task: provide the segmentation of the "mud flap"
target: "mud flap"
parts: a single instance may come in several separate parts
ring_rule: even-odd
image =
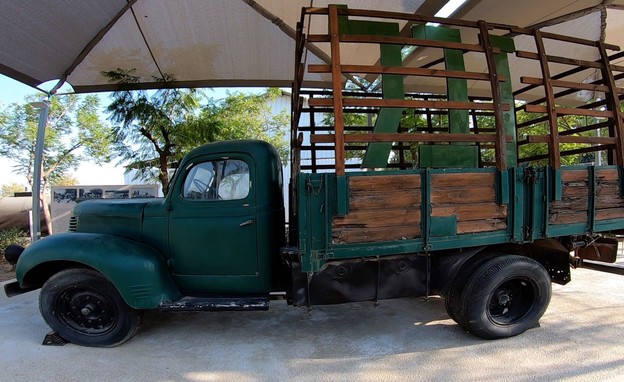
[[[617,256],[618,244],[618,240],[614,238],[599,238],[598,240],[584,248],[578,248],[576,256],[584,260],[589,260],[610,263],[615,263]]]

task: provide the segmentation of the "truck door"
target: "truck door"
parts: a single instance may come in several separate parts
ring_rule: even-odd
[[[169,235],[171,266],[177,282],[185,291],[226,293],[252,292],[258,278],[257,238],[255,192],[252,180],[255,174],[253,158],[241,154],[234,157],[201,157],[187,165],[176,182],[171,207],[169,225]]]

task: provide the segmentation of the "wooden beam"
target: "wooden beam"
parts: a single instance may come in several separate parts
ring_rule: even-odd
[[[344,107],[384,107],[407,108],[422,108],[445,109],[462,109],[485,110],[495,110],[494,104],[490,103],[469,102],[451,101],[433,101],[411,100],[376,99],[343,98],[342,100]],[[334,101],[330,98],[309,99],[309,106],[331,106]],[[502,104],[501,109],[506,111],[511,109],[509,104]]]
[[[478,26],[477,22],[465,20],[426,16],[418,14],[412,14],[374,10],[343,8],[338,9],[339,16],[340,15],[363,17],[383,19],[398,19],[420,23],[425,23],[429,22],[462,27],[477,28]],[[319,15],[328,14],[328,8],[309,7],[304,9],[306,14],[315,14]],[[501,24],[495,23],[488,23],[488,28],[493,29],[497,29],[510,30],[519,27],[512,25]]]
[[[564,136],[569,135],[576,134],[589,131],[594,131],[601,128],[607,127],[611,124],[610,123],[609,121],[605,121],[600,123],[584,126],[560,132],[560,136]]]
[[[471,72],[452,70],[432,69],[404,67],[398,67],[375,65],[342,65],[340,70],[344,73],[386,74],[407,75],[429,77],[454,78],[463,79],[489,81],[489,75],[484,73]],[[331,73],[332,69],[330,65],[318,64],[310,64],[308,67],[308,73]],[[506,81],[505,76],[499,76],[499,81]]]
[[[610,91],[610,89],[608,86],[593,84],[585,83],[581,83],[569,81],[555,80],[551,80],[551,85],[554,87],[570,88],[571,89],[580,90],[597,91],[606,93]],[[544,84],[544,80],[540,78],[521,76],[520,79],[523,84],[542,85]],[[623,94],[624,94],[624,89],[617,89],[615,90]]]
[[[562,143],[575,143],[598,144],[616,144],[616,139],[611,137],[579,136],[560,136],[559,140],[561,144]],[[527,136],[527,143],[549,143],[549,136],[545,135],[531,135]]]
[[[576,149],[571,150],[561,151],[560,156],[566,156],[582,154],[586,153],[593,152],[608,150],[612,149],[616,146],[612,145],[602,145],[598,146],[594,146]],[[548,158],[548,154],[543,154],[541,155],[537,155],[529,157],[521,158],[517,161],[522,162],[527,162],[539,160],[546,159]]]
[[[589,68],[600,68],[603,66],[600,62],[575,59],[557,56],[547,55],[548,62],[550,62],[569,65],[578,67]],[[516,57],[522,58],[538,60],[539,58],[537,53],[530,52],[524,51],[516,51]]]
[[[435,142],[439,143],[450,142],[494,142],[498,139],[496,135],[490,134],[486,135],[482,134],[437,134],[433,133],[423,134],[382,133],[378,134],[365,134],[346,134],[343,140],[347,143],[391,142]],[[311,143],[334,143],[334,134],[318,134],[310,137]],[[509,136],[504,141],[513,142],[513,137]]]
[[[503,106],[496,65],[494,54],[494,49],[492,45],[486,23],[483,21],[479,21],[480,39],[484,50],[490,78],[490,85],[493,102],[494,119],[496,132],[495,150],[496,166],[498,171],[505,171],[507,168],[507,160],[505,134],[503,119]]]
[[[356,43],[360,44],[364,43],[377,44],[406,45],[411,45],[423,47],[460,50],[464,52],[483,52],[483,49],[480,45],[463,43],[440,41],[436,40],[420,39],[405,37],[379,36],[372,35],[340,35],[339,38],[341,42],[348,43]],[[319,35],[315,34],[308,36],[308,42],[331,42],[331,35]],[[494,48],[494,53],[500,53],[500,49]]]
[[[607,107],[612,113],[614,118],[611,133],[617,140],[615,154],[616,164],[619,166],[624,166],[624,129],[623,114],[620,105],[619,98],[616,92],[617,90],[613,73],[607,69],[609,65],[609,57],[606,51],[607,45],[600,41],[598,43],[598,47],[602,60],[604,61],[605,67],[602,71],[602,78],[606,81],[607,85],[612,91],[607,96],[608,102]]]
[[[340,53],[340,49],[339,22],[337,8],[336,6],[329,6],[329,23],[331,43],[332,86],[334,115],[335,133],[334,137],[335,149],[335,167],[337,176],[344,176],[345,172],[344,137],[343,99],[342,96],[342,79]]]
[[[555,99],[551,83],[552,79],[551,77],[541,31],[535,29],[534,35],[538,56],[542,73],[542,78],[544,78],[544,87],[546,98],[546,103],[545,112],[547,113],[550,132],[549,149],[549,164],[555,169],[559,169],[561,164],[560,159],[559,139],[556,108]]]
[[[599,46],[597,41],[579,38],[566,35],[557,34],[548,32],[540,32],[543,39],[544,38],[559,41],[567,42],[577,44],[595,47]],[[603,44],[606,49],[615,51],[619,51],[620,47],[616,45],[612,44]]]
[[[570,108],[554,107],[551,109],[545,106],[537,105],[525,105],[523,108],[529,113],[548,113],[549,109],[551,112],[548,116],[549,120],[554,117],[556,125],[556,117],[559,115],[573,115],[594,117],[605,118],[613,118],[614,114],[612,111],[590,110],[586,109],[574,108]]]

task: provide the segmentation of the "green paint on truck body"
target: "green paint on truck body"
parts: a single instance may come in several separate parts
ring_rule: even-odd
[[[45,268],[52,268],[61,263],[87,267],[97,270],[114,284],[128,305],[137,309],[145,309],[157,307],[162,301],[175,301],[182,297],[171,276],[167,269],[165,258],[153,248],[137,241],[106,234],[90,233],[67,233],[53,235],[37,242],[27,248],[20,258],[16,267],[16,275],[18,280],[26,285],[36,280],[31,279],[41,272],[45,272]]]
[[[478,148],[473,144],[466,142],[454,142],[449,145],[431,144],[420,144],[418,148],[419,168],[465,168],[478,167]],[[412,27],[411,33],[414,38],[453,42],[461,42],[461,35],[458,29],[420,25]],[[449,119],[449,133],[466,134],[470,133],[469,122],[469,110],[450,109],[448,113]],[[466,79],[446,78],[448,101],[466,102],[469,100],[467,83]],[[443,49],[446,70],[465,71],[463,52],[455,49]]]
[[[399,23],[354,20],[350,20],[345,16],[339,16],[339,30],[341,34],[387,36],[400,36]],[[362,162],[361,168],[386,168],[392,146],[392,142],[369,143]],[[381,108],[378,115],[373,129],[373,133],[397,133],[403,109],[397,108]],[[381,74],[382,95],[384,99],[404,99],[404,87],[402,75]],[[383,66],[402,66],[401,46],[388,44],[380,44],[380,61]]]
[[[512,137],[512,141],[506,142],[506,158],[508,167],[513,167],[517,166],[517,140],[515,114],[514,108],[515,102],[513,95],[513,91],[509,66],[508,54],[515,52],[515,45],[512,38],[494,35],[490,35],[490,39],[492,46],[501,49],[500,53],[494,55],[496,70],[499,75],[504,76],[507,80],[499,82],[499,86],[501,97],[501,102],[510,106],[508,111],[502,111],[503,117],[503,123],[505,135]]]
[[[503,177],[493,168],[449,169],[429,169],[374,172],[351,172],[346,175],[348,184],[351,178],[364,176],[368,177],[385,176],[396,174],[421,176],[421,218],[419,224],[421,228],[421,237],[391,241],[348,243],[334,243],[332,239],[332,217],[336,216],[335,185],[335,174],[299,174],[299,250],[302,255],[302,271],[307,272],[318,272],[328,260],[370,258],[422,252],[429,252],[509,243],[526,244],[542,239],[624,229],[623,219],[594,220],[596,208],[595,193],[590,192],[587,200],[588,216],[587,222],[578,224],[553,224],[549,222],[549,205],[554,199],[553,191],[556,187],[555,183],[561,183],[561,177],[552,177],[552,168],[547,167],[516,167],[509,169]],[[506,201],[507,210],[506,227],[495,231],[457,234],[457,216],[432,217],[430,208],[431,176],[442,174],[478,174],[491,173],[497,177],[496,189],[505,194],[496,196],[499,201]],[[596,171],[594,167],[568,166],[560,170],[573,170]],[[595,176],[589,176],[592,190],[598,184]],[[599,169],[613,169],[617,166],[603,166]],[[504,186],[498,185],[504,181]]]
[[[97,200],[78,203],[73,212],[77,223],[77,232],[50,236],[27,248],[18,261],[17,276],[21,286],[40,286],[48,275],[44,270],[65,266],[86,266],[99,271],[114,284],[131,308],[153,308],[175,301],[185,295],[266,295],[275,288],[280,261],[278,254],[285,241],[281,161],[275,149],[264,141],[233,141],[209,144],[193,150],[183,159],[171,183],[170,192],[165,198],[121,201]],[[220,196],[213,199],[185,199],[182,191],[186,178],[192,174],[194,168],[206,163],[228,163],[230,160],[245,165],[249,168],[248,192],[243,196],[226,201]]]

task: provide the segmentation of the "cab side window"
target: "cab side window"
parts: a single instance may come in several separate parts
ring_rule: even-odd
[[[217,160],[199,163],[191,167],[187,174],[183,187],[182,198],[190,200],[237,200],[244,199],[248,196],[250,189],[250,185],[249,168],[246,162],[236,159],[221,159]]]

